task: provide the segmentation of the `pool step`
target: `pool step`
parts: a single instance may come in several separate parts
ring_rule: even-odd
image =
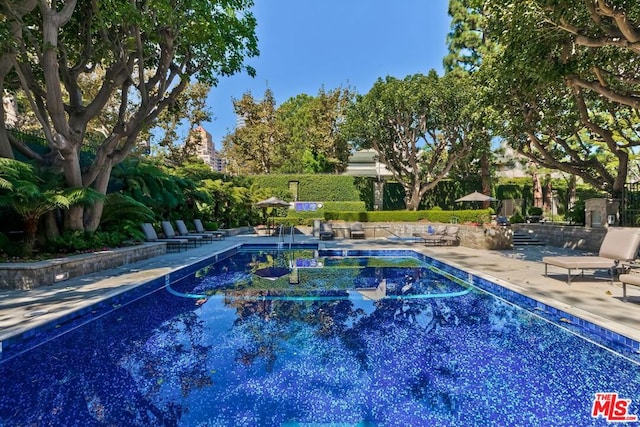
[[[546,245],[546,243],[537,239],[531,233],[521,232],[513,232],[513,246],[542,246]]]

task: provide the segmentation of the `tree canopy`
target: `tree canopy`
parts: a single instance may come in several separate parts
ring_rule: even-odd
[[[576,175],[597,188],[606,190],[617,197],[621,192],[626,180],[629,160],[640,141],[638,137],[638,112],[640,89],[639,72],[640,6],[637,2],[600,0],[590,2],[527,0],[491,1],[484,3],[487,36],[499,46],[485,61],[483,75],[491,88],[492,101],[497,110],[504,112],[505,136],[518,151],[541,165]]]
[[[347,115],[345,131],[351,141],[359,148],[374,148],[380,159],[405,190],[405,204],[408,209],[416,210],[424,194],[446,176],[456,162],[470,151],[473,144],[473,121],[469,107],[469,97],[473,95],[471,80],[462,75],[456,76],[451,74],[440,77],[433,70],[427,75],[418,74],[407,76],[402,80],[392,77],[378,79],[367,95],[359,95]]]
[[[349,154],[349,146],[339,129],[344,120],[345,112],[354,95],[350,89],[338,89],[327,91],[322,87],[316,97],[301,93],[277,107],[273,92],[268,89],[261,100],[256,100],[251,93],[247,92],[240,99],[234,100],[234,110],[241,119],[241,125],[232,133],[226,136],[223,141],[224,153],[228,160],[236,165],[239,172],[256,174],[271,173],[321,173],[344,172]]]
[[[105,195],[112,167],[125,159],[138,143],[140,133],[152,126],[159,114],[177,101],[191,79],[214,86],[219,76],[233,74],[244,70],[253,75],[255,70],[244,65],[245,58],[257,55],[256,21],[249,9],[254,3],[250,0],[192,0],[135,2],[74,0],[65,2],[19,1],[0,1],[0,11],[5,18],[0,24],[0,33],[6,36],[0,40],[0,89],[24,93],[43,130],[50,149],[48,155],[40,155],[12,136],[2,123],[0,127],[0,156],[12,158],[13,148],[29,158],[62,170],[67,188],[90,187]],[[99,117],[115,98],[117,107],[110,128],[94,149],[93,161],[81,165],[80,152],[85,144],[88,124]],[[65,227],[75,230],[95,230],[99,223],[103,205],[99,202],[88,208],[74,206],[67,211]],[[93,94],[83,90],[81,79],[96,72],[102,73],[99,89]]]

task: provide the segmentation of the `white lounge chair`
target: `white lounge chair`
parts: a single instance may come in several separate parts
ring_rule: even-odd
[[[585,270],[609,270],[611,274],[611,281],[616,276],[619,270],[624,270],[624,264],[632,261],[636,258],[638,250],[640,246],[640,229],[632,228],[610,228],[605,236],[600,248],[598,256],[567,256],[543,257],[542,261],[545,265],[545,275],[547,277],[548,265],[559,267],[568,270],[567,283],[571,284],[572,276],[571,274],[572,270],[581,270],[581,275],[583,275]]]
[[[460,228],[457,226],[438,225],[435,229],[432,227],[428,229],[426,233],[413,233],[412,236],[421,239],[420,243],[427,245],[455,245],[459,243],[459,239],[458,235]]]
[[[630,274],[626,273],[620,275],[618,279],[622,282],[623,290],[623,301],[627,302],[627,285],[631,285],[635,286],[640,287],[640,274]]]

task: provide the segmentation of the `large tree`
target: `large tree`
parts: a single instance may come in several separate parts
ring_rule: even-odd
[[[272,91],[267,89],[262,100],[256,100],[249,91],[240,98],[233,101],[234,111],[241,121],[235,132],[226,136],[222,142],[225,156],[236,165],[239,173],[267,174],[278,168],[283,161],[284,133],[276,117],[276,110],[275,99]]]
[[[315,173],[344,172],[349,157],[349,146],[340,131],[340,125],[344,120],[347,105],[353,100],[354,94],[349,88],[326,91],[323,86],[315,97],[304,94],[291,98],[282,104],[277,111],[277,116],[285,132],[285,140],[287,157],[284,161],[282,169],[288,173]]]
[[[425,193],[436,186],[448,173],[456,162],[467,154],[473,145],[474,124],[468,102],[473,92],[468,76],[448,74],[440,78],[434,70],[427,75],[416,74],[408,76],[402,80],[392,77],[378,80],[367,94],[358,97],[347,115],[345,131],[357,148],[374,148],[381,162],[385,164],[397,181],[404,187],[406,209],[416,210]]]
[[[137,143],[139,134],[153,125],[160,112],[174,104],[191,79],[215,86],[218,76],[234,74],[244,69],[254,75],[253,70],[243,64],[245,57],[257,55],[256,22],[250,10],[252,0],[155,0],[139,2],[73,0],[64,2],[0,0],[0,13],[6,18],[0,22],[0,32],[4,37],[0,43],[0,89],[23,90],[43,130],[50,148],[50,155],[41,155],[11,136],[4,127],[0,125],[0,156],[12,157],[12,148],[33,159],[60,168],[69,188],[92,188],[105,195],[112,168],[128,156]],[[85,165],[80,163],[80,152],[86,144],[87,125],[101,114],[107,104],[114,98],[118,100],[117,116],[106,136],[95,146],[92,163]],[[103,204],[99,202],[88,208],[75,206],[68,210],[65,223],[68,229],[94,231],[99,224]],[[97,70],[104,73],[99,90],[92,96],[82,90],[81,78]]]
[[[446,73],[466,73],[473,75],[481,66],[483,57],[491,50],[491,44],[484,36],[484,28],[485,18],[483,14],[483,0],[450,0],[448,12],[451,17],[450,31],[447,37],[449,54],[443,59]],[[483,193],[489,195],[491,194],[492,135],[491,114],[487,111],[488,107],[479,98],[480,92],[479,90],[473,100],[476,106],[473,110],[477,120],[482,122],[484,126],[476,126],[477,142],[464,161],[459,163],[461,167],[451,169],[451,175],[467,180],[474,175],[479,175]],[[489,202],[485,202],[488,207]]]
[[[582,2],[570,1],[521,0],[497,1],[484,2],[488,36],[500,46],[493,57],[486,62],[485,79],[493,83],[495,104],[505,115],[508,136],[519,151],[540,164],[576,175],[598,188],[606,190],[615,196],[619,195],[625,183],[630,156],[640,142],[637,131],[640,100],[640,47],[640,3],[629,1],[594,0]]]

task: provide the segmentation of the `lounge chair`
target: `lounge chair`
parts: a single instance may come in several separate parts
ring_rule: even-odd
[[[161,224],[165,238],[186,238],[191,245],[195,247],[200,244],[202,244],[203,240],[202,236],[178,236],[175,231],[173,227],[169,221],[162,221]]]
[[[205,230],[205,229],[200,219],[194,219],[194,225],[197,233],[202,234],[209,234],[213,236],[213,239],[218,240],[223,240],[225,236],[225,233],[221,231],[213,231]]]
[[[633,261],[636,257],[640,243],[640,237],[639,230],[634,228],[610,228],[605,236],[600,248],[598,256],[569,256],[543,257],[542,261],[545,265],[545,275],[547,277],[548,265],[559,267],[568,270],[567,279],[567,284],[571,284],[572,276],[571,274],[572,270],[581,270],[581,275],[583,275],[585,270],[609,270],[611,274],[611,280],[616,277],[618,272],[625,269],[624,264]]]
[[[623,289],[623,301],[627,302],[627,285],[631,285],[635,286],[640,287],[640,274],[634,274],[627,273],[619,275],[619,279],[622,283]]]
[[[332,240],[334,237],[334,232],[331,223],[322,222],[320,226],[319,236],[320,240]]]
[[[445,232],[441,239],[444,244],[454,245],[458,245],[460,240],[458,234],[461,227],[450,225],[446,227]]]
[[[358,222],[351,224],[350,229],[350,235],[352,239],[365,239],[365,232],[362,223]]]
[[[182,248],[187,249],[189,243],[188,239],[178,238],[159,238],[151,223],[142,223],[142,229],[145,235],[145,240],[148,242],[162,242],[166,243],[167,250],[172,249],[177,249],[179,253]]]
[[[214,238],[212,234],[204,233],[194,233],[189,231],[185,224],[183,220],[176,220],[175,222],[179,237],[196,236],[201,236],[204,242],[213,242]]]
[[[426,245],[440,245],[444,243],[444,237],[447,231],[447,226],[443,225],[440,225],[434,228],[433,226],[429,225],[426,232],[417,232],[412,234],[411,236],[421,240],[417,241]]]

